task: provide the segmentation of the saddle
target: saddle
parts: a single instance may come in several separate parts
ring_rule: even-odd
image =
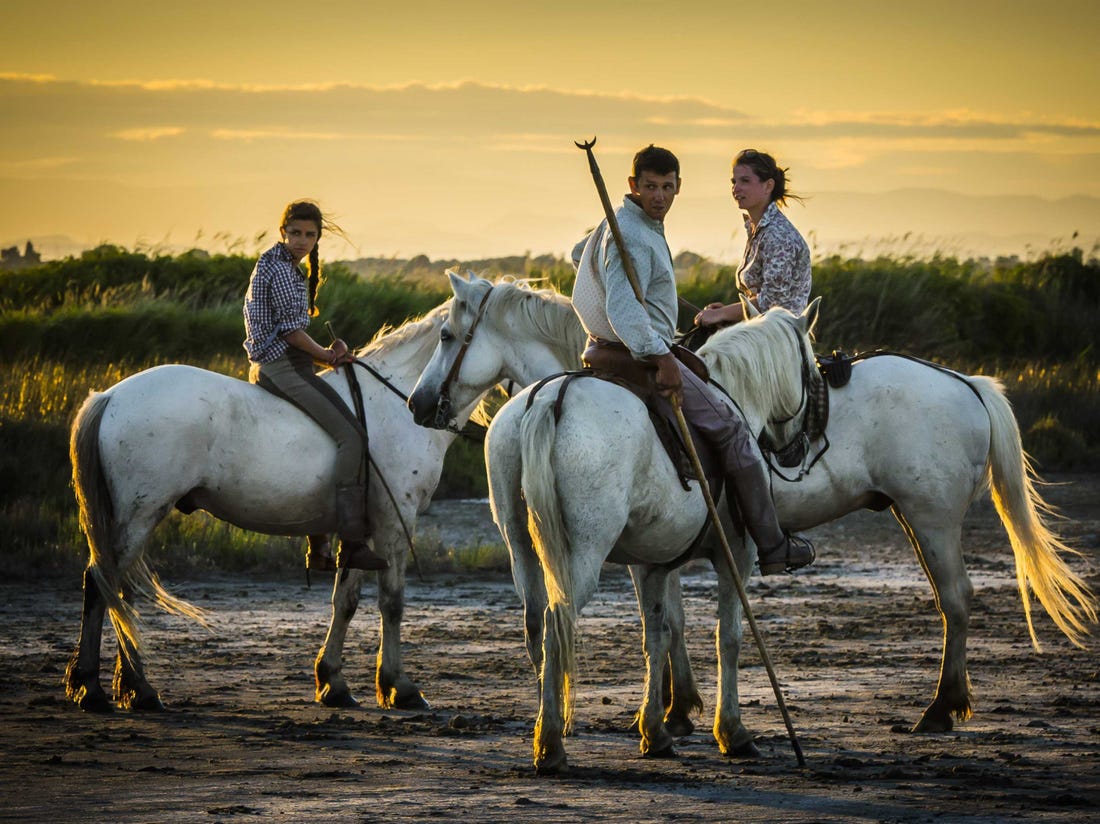
[[[635,359],[624,344],[591,337],[582,356],[583,371],[565,374],[572,376],[563,381],[555,406],[555,415],[560,417],[561,406],[569,385],[575,377],[589,376],[608,381],[629,390],[645,404],[656,435],[677,472],[681,484],[685,490],[689,488],[688,480],[698,480],[681,435],[675,412],[670,402],[658,394],[655,381],[656,367],[646,361]],[[720,490],[722,474],[719,461],[705,441],[694,432],[689,421],[689,429],[705,475],[716,496]],[[672,349],[673,355],[703,380],[709,380],[709,373],[705,364],[695,353],[675,345]],[[531,394],[530,402],[544,381]]]

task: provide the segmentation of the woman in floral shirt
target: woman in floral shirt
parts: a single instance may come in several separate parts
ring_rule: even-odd
[[[746,149],[738,154],[733,163],[732,189],[734,199],[745,214],[745,227],[748,238],[742,264],[737,273],[739,288],[761,313],[776,304],[796,313],[802,312],[808,304],[812,280],[809,248],[799,232],[779,209],[789,199],[800,199],[787,190],[786,169],[780,168],[772,156],[752,149]],[[744,319],[740,302],[732,304],[711,303],[694,318],[697,325],[705,327],[724,326]]]

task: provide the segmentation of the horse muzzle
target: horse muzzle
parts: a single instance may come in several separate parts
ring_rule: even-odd
[[[428,393],[416,391],[410,397],[407,404],[413,415],[413,419],[418,425],[435,429],[448,429],[453,421],[451,399],[446,395],[433,396]]]

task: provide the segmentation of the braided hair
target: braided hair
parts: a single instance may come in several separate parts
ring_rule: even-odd
[[[321,209],[315,201],[305,199],[292,202],[286,206],[280,224],[280,231],[284,232],[289,222],[297,220],[311,221],[316,224],[318,231],[318,241],[308,255],[308,303],[310,316],[316,316],[318,311],[315,305],[316,294],[321,282],[321,269],[319,255],[319,241],[325,229],[335,233],[340,236],[344,236],[343,230],[333,222],[324,218]]]
[[[780,167],[771,155],[754,149],[746,149],[738,153],[733,162],[732,166],[743,165],[748,166],[761,181],[772,180],[774,184],[771,194],[770,200],[780,206],[786,206],[787,198],[802,202],[802,198],[788,190],[787,169]]]

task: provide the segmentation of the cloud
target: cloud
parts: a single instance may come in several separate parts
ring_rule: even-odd
[[[328,141],[334,141],[355,139],[355,135],[333,132],[299,131],[291,129],[250,130],[246,129],[215,129],[210,132],[210,136],[218,140],[236,140],[248,142],[263,140]]]
[[[175,137],[186,131],[180,127],[148,127],[127,129],[112,133],[110,136],[127,141],[145,142],[157,140],[168,137]]]
[[[679,153],[685,169],[685,193],[677,203],[673,236],[684,247],[735,259],[739,220],[728,194],[728,162],[737,149],[752,145],[772,152],[793,171],[794,190],[812,199],[827,191],[886,191],[916,185],[971,194],[1011,196],[1034,191],[1050,198],[1078,193],[1100,197],[1100,123],[958,110],[932,112],[803,110],[765,119],[718,101],[466,82],[388,86],[341,84],[262,86],[186,81],[147,83],[83,83],[36,75],[0,74],[0,202],[17,204],[0,215],[9,231],[31,232],[31,195],[44,232],[63,231],[78,237],[89,231],[124,242],[173,230],[190,238],[193,226],[250,237],[270,220],[268,211],[291,196],[312,195],[346,215],[346,225],[373,250],[445,253],[566,248],[599,217],[585,161],[572,141],[598,136],[597,152],[609,189],[623,186],[633,151],[652,141]],[[870,209],[859,231],[870,234],[890,216]],[[963,202],[949,214],[967,220]]]

